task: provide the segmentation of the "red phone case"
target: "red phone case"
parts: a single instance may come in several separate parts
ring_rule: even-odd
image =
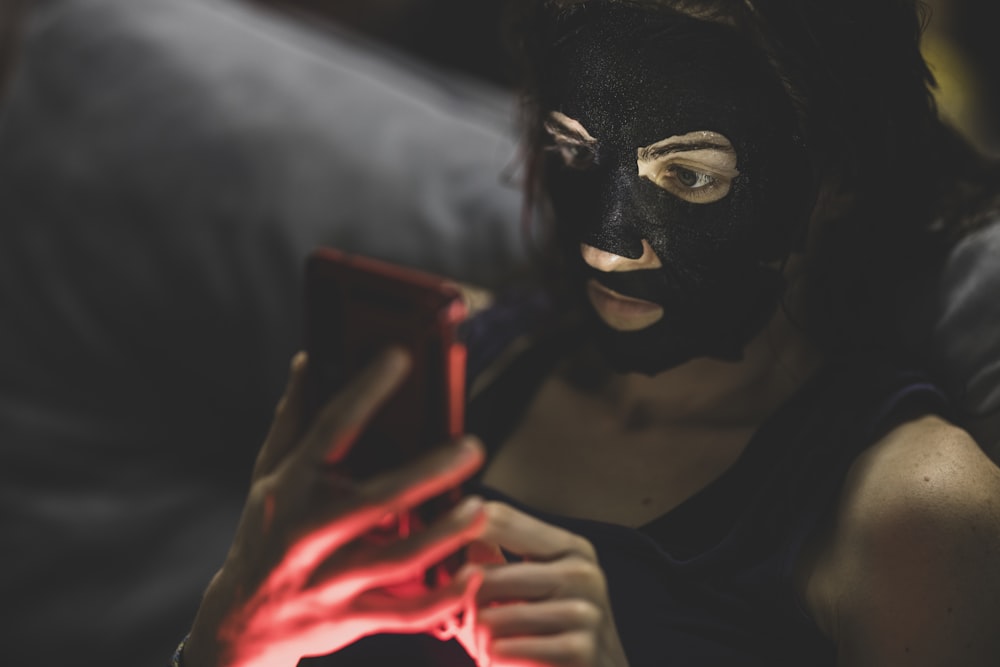
[[[349,475],[362,479],[412,460],[416,455],[463,433],[465,348],[456,333],[467,312],[458,287],[441,277],[328,248],[319,248],[307,259],[305,345],[309,358],[306,407],[311,416],[334,394],[365,368],[378,353],[393,344],[409,349],[412,361],[410,373],[396,393],[380,408],[341,466]]]
[[[305,297],[305,348],[309,356],[306,381],[306,423],[310,423],[329,398],[344,387],[384,349],[395,344],[410,350],[411,371],[398,389],[375,414],[344,459],[335,463],[335,470],[357,480],[406,464],[424,451],[462,434],[464,421],[466,348],[457,336],[457,328],[468,313],[457,286],[440,277],[328,248],[319,248],[307,259]],[[424,503],[413,512],[401,514],[368,537],[373,540],[394,539],[420,529],[456,505],[462,495],[458,488]],[[425,573],[425,585],[444,584],[464,561],[464,552],[455,554]]]

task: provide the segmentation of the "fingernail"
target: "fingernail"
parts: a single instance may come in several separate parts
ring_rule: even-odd
[[[467,435],[460,438],[459,445],[461,449],[463,460],[469,457],[479,457],[483,451],[483,446],[475,436]]]
[[[462,519],[470,518],[479,512],[483,506],[483,501],[481,497],[477,496],[468,496],[461,501],[457,509],[457,516]]]
[[[472,574],[472,565],[466,564],[461,566],[455,574],[453,581],[458,585],[463,586],[465,585]]]

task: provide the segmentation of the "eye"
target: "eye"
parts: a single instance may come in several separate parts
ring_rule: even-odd
[[[653,169],[648,165],[640,165],[640,176],[651,181],[661,188],[686,201],[698,204],[706,204],[720,200],[729,193],[732,182],[731,176],[704,171],[674,163],[676,164],[662,164]]]
[[[691,189],[697,189],[713,186],[717,181],[717,179],[708,174],[683,167],[675,165],[665,170],[665,175],[673,178],[684,187]]]
[[[645,159],[641,155],[638,161],[638,176],[653,183],[660,188],[685,201],[696,204],[706,204],[716,202],[727,196],[732,188],[733,181],[739,174],[734,165],[735,157],[728,154],[714,154],[708,151],[690,151],[686,156],[670,155],[665,157]]]
[[[680,199],[693,204],[710,204],[725,198],[730,192],[736,179],[740,174],[737,153],[728,137],[711,130],[702,130],[680,135],[668,137],[652,144],[638,147],[636,152],[638,177],[652,183]]]

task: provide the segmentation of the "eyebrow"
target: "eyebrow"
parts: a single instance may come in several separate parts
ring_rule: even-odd
[[[714,150],[732,154],[736,152],[732,145],[715,142],[708,141],[680,142],[657,146],[640,147],[638,156],[642,159],[655,159],[667,155],[680,152],[688,152],[702,150]]]
[[[554,118],[550,115],[545,119],[544,124],[546,130],[550,132],[556,131],[582,143],[590,145],[595,144],[597,140],[590,136],[585,128],[582,133],[578,130],[570,127],[563,123],[560,119]]]

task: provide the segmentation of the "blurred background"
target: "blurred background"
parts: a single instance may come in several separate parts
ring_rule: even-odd
[[[521,236],[516,164],[516,77],[504,44],[503,0],[0,0],[0,359],[0,584],[5,610],[0,653],[4,665],[163,666],[190,622],[205,584],[223,559],[241,509],[250,468],[298,341],[301,258],[315,245],[328,244],[434,271],[488,287],[503,287],[523,279],[528,256]],[[1000,3],[995,0],[934,0],[924,50],[939,80],[940,111],[983,151],[1000,157]]]
[[[1000,155],[1000,43],[995,32],[1000,23],[1000,3],[989,0],[930,0],[931,18],[924,38],[924,53],[939,80],[938,99],[941,113],[967,137],[985,152],[994,155]]]
[[[331,2],[324,0],[274,0],[269,4],[344,21],[367,33],[397,45],[418,57],[452,68],[456,68],[504,86],[516,86],[516,73],[508,58],[502,33],[504,0],[374,0],[370,2]],[[924,43],[925,57],[931,62],[940,84],[938,98],[942,113],[968,137],[990,154],[1000,154],[1000,41],[995,33],[1000,21],[1000,4],[992,0],[924,0],[930,11]]]

